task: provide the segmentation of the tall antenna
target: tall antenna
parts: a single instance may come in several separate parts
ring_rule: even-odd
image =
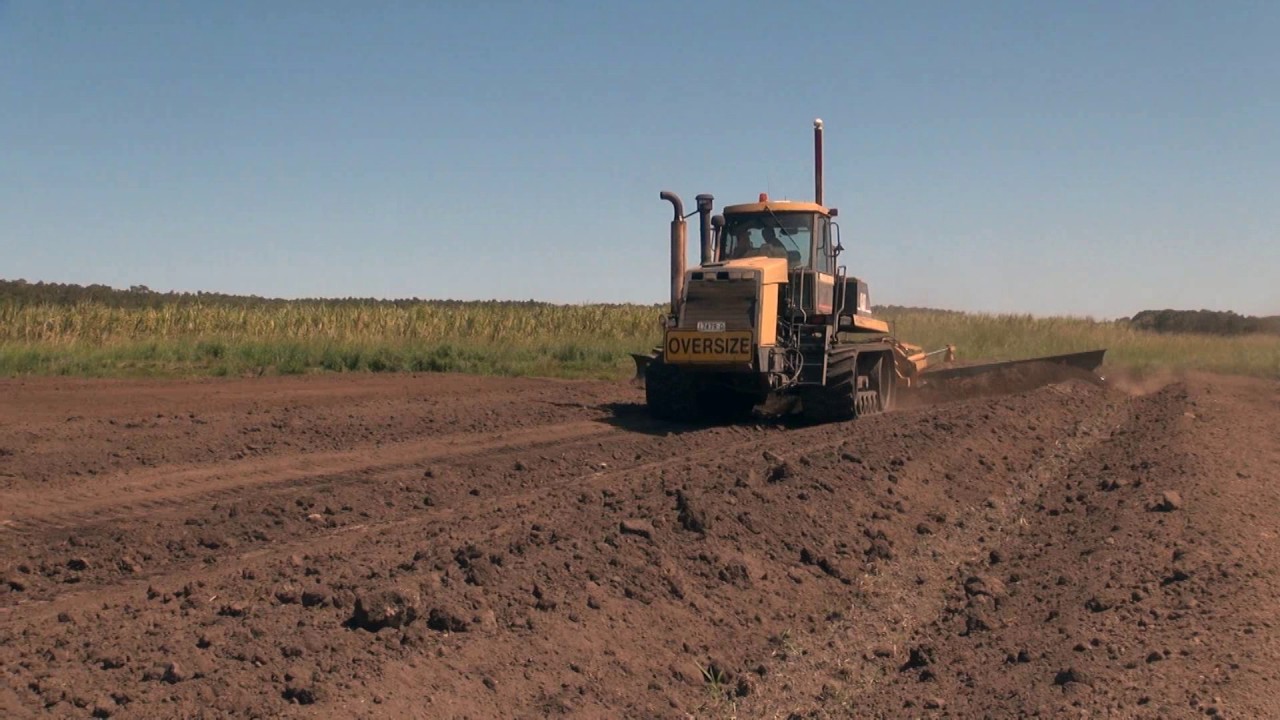
[[[816,118],[813,123],[814,131],[814,179],[815,189],[814,194],[815,198],[814,202],[818,205],[823,205],[823,122],[820,118]]]

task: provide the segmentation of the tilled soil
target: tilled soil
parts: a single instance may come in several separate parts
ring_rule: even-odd
[[[139,717],[1117,717],[1280,716],[1280,554],[1280,383],[1203,375],[1137,394],[1076,379],[1006,395],[981,396],[815,428],[773,423],[692,429],[647,420],[639,391],[626,385],[437,375],[329,376],[186,382],[24,380],[0,382],[0,716]]]

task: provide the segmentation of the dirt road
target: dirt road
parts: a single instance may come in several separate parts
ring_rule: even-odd
[[[0,380],[0,716],[139,717],[1009,717],[1275,717],[1280,710],[1280,383],[1198,375],[1139,393],[1074,381],[1010,395],[972,399],[822,427],[744,426],[690,429],[652,423],[641,410],[639,392],[624,385],[448,376],[332,376],[179,382]]]

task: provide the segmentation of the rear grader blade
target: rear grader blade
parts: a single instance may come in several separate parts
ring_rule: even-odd
[[[943,367],[925,370],[920,377],[930,382],[973,377],[1012,370],[1035,365],[1054,365],[1076,369],[1087,372],[1095,372],[1102,363],[1106,349],[1018,360],[969,365]]]

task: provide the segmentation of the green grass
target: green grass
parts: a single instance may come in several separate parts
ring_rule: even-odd
[[[236,340],[140,339],[116,341],[101,345],[79,342],[54,344],[38,343],[0,343],[0,375],[54,375],[94,377],[286,375],[314,372],[452,372],[491,375],[610,379],[625,376],[634,366],[628,353],[646,351],[651,345],[545,341],[515,344],[468,341],[439,343],[383,339],[337,342],[314,340]]]
[[[306,301],[233,304],[185,302],[127,309],[98,302],[34,305],[0,301],[0,375],[141,376],[186,376],[415,371],[584,378],[624,378],[633,371],[629,353],[647,351],[659,342],[661,307],[632,305],[552,305],[536,303]],[[890,308],[881,313],[903,340],[932,349],[955,343],[962,360],[1004,360],[1108,347],[1107,364],[1141,373],[1162,370],[1197,370],[1280,378],[1280,336],[1254,335],[1232,337],[1157,333],[1133,329],[1126,324],[1077,318],[1040,318],[1024,315],[984,315]]]

